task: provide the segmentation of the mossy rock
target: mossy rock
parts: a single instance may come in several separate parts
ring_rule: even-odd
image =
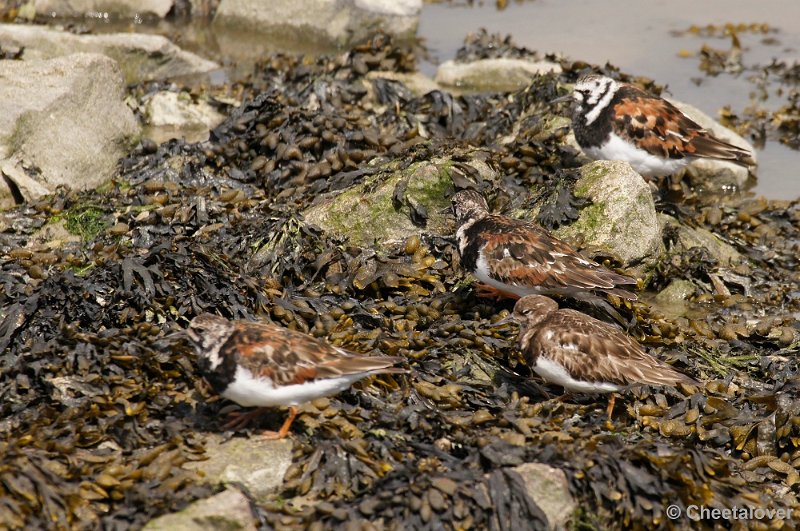
[[[425,233],[443,236],[451,235],[454,231],[453,219],[450,213],[450,197],[453,187],[450,171],[453,162],[448,159],[417,162],[401,169],[401,163],[390,163],[379,172],[360,183],[307,209],[304,213],[306,222],[318,226],[327,232],[347,238],[353,245],[381,247],[402,241],[411,236]],[[425,224],[414,223],[411,216],[412,204],[417,211],[423,210],[428,213]],[[474,161],[469,163],[484,176],[493,172],[483,162]],[[406,186],[400,201],[393,201],[396,189],[402,188],[404,182]]]
[[[580,179],[575,184],[574,192],[577,197],[589,197],[593,203],[581,210],[579,218],[573,223],[559,228],[553,235],[572,243],[582,241],[584,247],[619,258],[625,268],[633,269],[635,274],[642,276],[657,263],[664,252],[662,237],[653,199],[648,184],[624,161],[595,161],[582,167]]]

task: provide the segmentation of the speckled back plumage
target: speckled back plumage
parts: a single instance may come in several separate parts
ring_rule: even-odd
[[[514,314],[520,322],[519,344],[529,365],[535,369],[540,358],[544,357],[563,367],[572,378],[582,381],[612,384],[622,388],[639,384],[662,385],[676,385],[680,383],[698,385],[697,381],[666,364],[644,351],[639,344],[616,327],[600,321],[582,313],[568,309],[559,309],[555,302],[544,297],[535,295],[521,298],[515,307]]]
[[[591,74],[578,79],[572,94],[576,104],[573,116],[573,128],[577,142],[592,158],[601,158],[604,150],[614,135],[633,146],[661,159],[688,162],[695,158],[711,158],[729,161],[745,166],[753,165],[754,161],[750,152],[716,138],[673,105],[664,99],[647,93],[634,86],[618,82],[607,77]],[[670,168],[679,166],[665,165]]]
[[[256,378],[267,378],[276,386],[283,386],[321,379],[361,374],[399,373],[408,371],[393,366],[402,362],[404,358],[389,356],[363,356],[354,354],[328,344],[305,334],[269,323],[238,321],[232,321],[210,314],[203,314],[193,319],[186,333],[195,345],[201,358],[206,360],[204,365],[207,378],[218,393],[234,379],[237,365],[247,370]]]
[[[580,255],[566,243],[554,237],[546,230],[532,223],[490,213],[483,197],[472,189],[458,192],[452,199],[457,226],[457,237],[462,266],[466,271],[475,272],[480,258],[485,259],[489,275],[497,282],[523,288],[533,288],[542,293],[571,296],[578,291],[598,291],[616,295],[629,300],[636,300],[636,295],[618,286],[636,285],[635,279],[611,271],[599,264]]]

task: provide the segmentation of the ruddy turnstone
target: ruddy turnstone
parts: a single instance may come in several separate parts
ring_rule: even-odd
[[[259,406],[257,410],[229,422],[225,427],[240,427],[262,412],[261,408],[273,406],[289,406],[289,415],[278,432],[265,432],[264,437],[272,439],[285,438],[297,413],[297,405],[342,391],[358,380],[371,375],[385,373],[404,373],[409,371],[394,366],[404,360],[400,357],[357,355],[325,343],[307,335],[268,323],[230,321],[220,316],[204,313],[194,318],[186,330],[186,334],[195,347],[201,359],[201,368],[214,390],[222,396],[244,407]]]
[[[520,323],[519,345],[530,368],[546,381],[563,387],[567,393],[611,393],[638,385],[674,385],[683,384],[698,386],[699,382],[667,365],[644,351],[638,343],[615,327],[584,314],[570,309],[559,309],[556,301],[540,295],[532,295],[521,298],[515,305],[512,317]],[[615,399],[612,393],[609,402],[608,415],[610,419]]]
[[[620,160],[629,162],[634,169],[644,177],[655,177],[673,174],[697,158],[708,158],[724,160],[747,166],[755,165],[750,152],[716,138],[669,102],[662,98],[651,95],[631,85],[619,82],[605,76],[590,74],[579,78],[571,94],[554,100],[554,102],[574,99],[573,126],[576,140],[586,155],[595,160]]]
[[[456,236],[462,267],[473,275],[482,283],[508,297],[519,298],[533,294],[564,296],[589,302],[604,309],[616,318],[622,319],[610,305],[592,292],[602,292],[633,301],[638,298],[635,294],[617,286],[636,285],[636,279],[613,272],[599,264],[580,255],[566,243],[553,237],[544,229],[526,221],[490,213],[484,197],[475,190],[463,190],[453,196],[452,201],[457,227]]]

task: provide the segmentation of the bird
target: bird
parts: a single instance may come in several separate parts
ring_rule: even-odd
[[[579,78],[570,94],[556,99],[551,102],[575,100],[572,121],[576,141],[587,156],[595,160],[616,160],[627,161],[643,178],[658,177],[674,174],[696,159],[716,159],[732,162],[746,167],[756,165],[751,152],[716,138],[672,104],[664,99],[650,94],[632,85],[617,81],[609,77],[595,74],[588,74]]]
[[[563,387],[566,393],[611,393],[607,412],[609,422],[614,408],[615,393],[639,385],[700,386],[699,382],[644,351],[639,343],[616,327],[571,309],[559,309],[557,301],[541,295],[530,295],[517,300],[511,317],[519,323],[520,329],[518,340],[520,349],[529,367],[547,382]]]
[[[599,292],[614,295],[630,301],[638,300],[636,294],[621,287],[638,284],[635,278],[616,273],[581,255],[566,243],[554,237],[545,229],[529,222],[491,213],[484,197],[477,190],[467,189],[455,193],[451,200],[456,222],[456,238],[462,268],[472,274],[488,288],[485,292],[497,291],[502,296],[516,299],[533,294],[567,297],[588,302],[603,309],[618,320],[622,319],[610,305],[593,292]]]
[[[216,393],[244,407],[258,406],[252,413],[237,415],[224,427],[235,428],[243,426],[262,413],[264,408],[279,406],[289,406],[288,417],[278,431],[267,431],[262,434],[265,439],[281,439],[286,437],[297,414],[297,405],[341,392],[355,382],[370,375],[408,373],[407,369],[395,367],[405,359],[395,356],[369,356],[352,353],[302,333],[267,322],[231,321],[218,315],[203,313],[193,318],[184,332],[200,357],[200,369]]]

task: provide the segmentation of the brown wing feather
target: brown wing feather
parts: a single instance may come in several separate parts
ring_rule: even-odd
[[[560,310],[548,317],[537,333],[542,350],[547,352],[547,356],[561,364],[575,378],[585,381],[608,382],[623,386],[639,384],[666,385],[674,385],[681,383],[696,385],[696,381],[690,377],[677,371],[644,351],[639,344],[614,326],[604,323],[573,310]]]
[[[619,136],[638,145],[651,154],[665,158],[681,159],[687,156],[698,157],[707,157],[728,160],[746,165],[753,163],[751,154],[747,151],[711,136],[707,131],[666,100],[652,96],[632,86],[624,86],[618,91],[619,102],[613,106],[614,132]]]
[[[305,334],[267,323],[238,322],[235,332],[226,346],[238,354],[238,362],[254,374],[268,377],[277,385],[295,384],[319,378],[330,378],[361,373],[407,372],[403,369],[392,367],[402,361],[402,357],[378,356],[360,356],[337,348]]]
[[[620,291],[635,299],[635,295],[624,290],[615,290],[616,285],[631,285],[637,283],[633,278],[615,273],[580,255],[566,243],[551,236],[546,230],[521,220],[516,220],[495,216],[491,216],[499,230],[492,230],[487,236],[487,242],[483,250],[488,262],[489,272],[497,281],[522,286],[540,286],[544,288],[557,290],[571,288],[609,290]]]

